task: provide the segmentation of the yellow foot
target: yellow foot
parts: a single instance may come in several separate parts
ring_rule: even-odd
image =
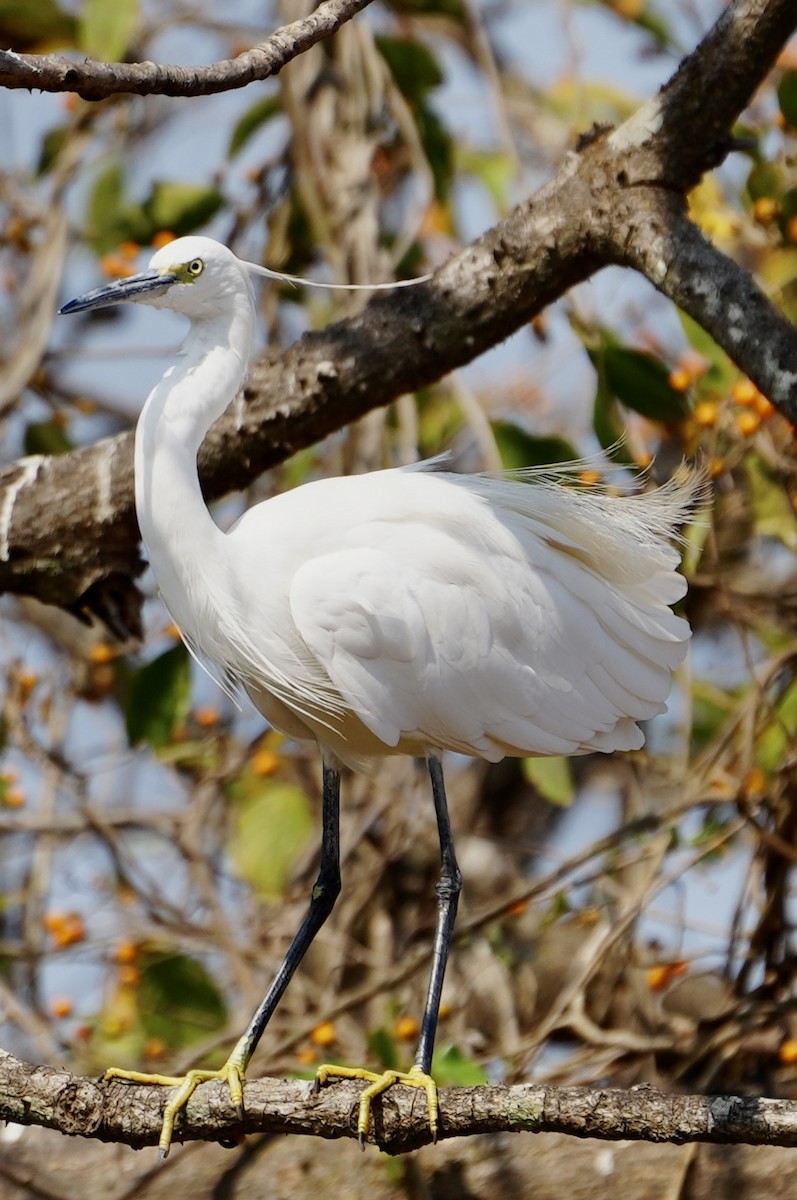
[[[228,1083],[233,1105],[239,1118],[243,1119],[243,1092],[244,1070],[233,1054],[220,1070],[192,1070],[180,1077],[143,1073],[112,1067],[105,1071],[104,1079],[120,1079],[135,1083],[151,1084],[179,1089],[165,1106],[159,1143],[159,1160],[163,1161],[168,1157],[177,1115],[187,1104],[192,1094],[201,1083],[221,1079]]]
[[[366,1136],[368,1131],[372,1101],[396,1083],[424,1090],[426,1094],[430,1129],[435,1143],[437,1139],[439,1110],[437,1086],[433,1078],[414,1065],[407,1073],[391,1070],[378,1074],[365,1069],[325,1064],[317,1069],[315,1084],[317,1090],[330,1079],[339,1078],[370,1081],[370,1085],[361,1093],[358,1116],[358,1139],[361,1149],[364,1149]]]

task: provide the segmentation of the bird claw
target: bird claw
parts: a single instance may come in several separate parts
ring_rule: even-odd
[[[120,1068],[109,1068],[104,1075],[104,1079],[120,1079],[128,1082],[162,1086],[177,1089],[176,1094],[169,1099],[164,1108],[158,1151],[159,1162],[164,1162],[169,1156],[177,1116],[186,1106],[193,1093],[200,1084],[215,1080],[227,1081],[232,1104],[239,1121],[244,1119],[243,1093],[244,1069],[234,1053],[219,1070],[194,1069],[179,1077],[130,1071]]]
[[[423,1089],[426,1093],[430,1130],[433,1142],[437,1143],[439,1118],[439,1106],[437,1086],[433,1078],[419,1067],[414,1066],[407,1072],[387,1070],[379,1074],[364,1069],[325,1064],[318,1068],[315,1079],[315,1091],[319,1090],[322,1085],[334,1078],[364,1080],[369,1084],[361,1093],[358,1114],[358,1143],[364,1151],[370,1121],[372,1101],[396,1084]]]

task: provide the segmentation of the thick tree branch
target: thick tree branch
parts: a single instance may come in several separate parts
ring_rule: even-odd
[[[0,50],[0,87],[75,93],[88,100],[98,100],[113,95],[129,93],[141,95],[198,96],[230,91],[276,75],[288,62],[333,33],[372,0],[324,0],[313,13],[279,29],[262,43],[231,60],[224,60],[205,67],[185,67],[152,63],[107,63],[88,60],[76,63],[60,55],[21,55],[9,50]]]
[[[706,170],[720,163],[732,147],[731,129],[795,27],[795,7],[789,0],[748,0],[730,4],[693,53],[685,58],[658,96],[646,105],[615,136],[617,144],[633,142],[638,148],[627,174],[627,182],[632,185],[652,181],[673,187],[682,193],[694,186]]]
[[[230,414],[215,426],[200,455],[200,470],[208,499],[249,483],[260,471],[374,408],[436,380],[501,341],[573,285],[611,262],[634,267],[703,324],[736,362],[790,419],[796,421],[797,335],[747,273],[710,245],[686,217],[684,195],[702,171],[713,166],[735,120],[769,69],[780,44],[797,22],[794,0],[735,0],[662,92],[614,132],[597,135],[568,157],[551,181],[500,224],[455,256],[425,286],[375,298],[359,315],[306,336],[282,353],[271,352],[252,369],[243,426]],[[141,568],[133,506],[131,437],[126,435],[56,458],[22,460],[0,472],[0,591],[24,592],[71,609],[96,613],[120,634],[138,627],[138,595],[131,581]],[[719,88],[718,74],[732,78]]]
[[[442,1088],[440,1140],[482,1133],[515,1132],[556,1132],[597,1139],[797,1146],[797,1103],[757,1097],[671,1095],[646,1087],[627,1090],[533,1085]],[[63,1133],[142,1147],[157,1144],[167,1089],[84,1078],[47,1067],[34,1066],[0,1053],[0,1120],[56,1129]],[[311,1082],[266,1079],[246,1084],[244,1121],[236,1117],[225,1084],[205,1084],[194,1093],[176,1135],[185,1140],[227,1140],[258,1132],[303,1134],[325,1138],[357,1137],[356,1118],[361,1084],[345,1082],[329,1085],[316,1094]],[[423,1093],[396,1086],[374,1105],[374,1140],[385,1152],[403,1153],[431,1142]]]
[[[735,363],[751,378],[792,424],[797,425],[797,359],[795,355],[795,327],[774,307],[749,272],[740,267],[714,246],[666,192],[655,193],[646,214],[639,212],[635,217],[636,231],[623,247],[622,263],[639,271],[654,283],[659,290],[693,318],[722,346]]]

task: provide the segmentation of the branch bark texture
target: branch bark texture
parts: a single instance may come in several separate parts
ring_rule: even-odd
[[[90,60],[76,62],[59,55],[21,55],[9,50],[0,52],[0,86],[55,92],[71,92],[93,101],[120,94],[155,95],[193,97],[234,90],[276,75],[290,61],[334,32],[369,4],[371,0],[325,0],[311,14],[279,29],[265,41],[233,59],[221,61],[206,67],[185,67],[152,63],[107,63]]]
[[[633,1140],[656,1142],[797,1146],[797,1103],[758,1097],[671,1095],[646,1087],[627,1090],[529,1085],[444,1088],[440,1092],[441,1140],[483,1133],[516,1132],[555,1132],[610,1141]],[[4,1055],[0,1059],[0,1119],[57,1129],[64,1133],[139,1147],[157,1145],[166,1089],[84,1078],[48,1067],[34,1066]],[[330,1139],[357,1138],[357,1107],[362,1084],[338,1082],[316,1093],[311,1082],[265,1079],[245,1085],[245,1119],[236,1117],[225,1084],[205,1084],[193,1095],[175,1137],[188,1140],[227,1140],[254,1133],[304,1134]],[[394,1087],[374,1105],[372,1140],[389,1154],[403,1153],[431,1143],[424,1096],[413,1089]]]

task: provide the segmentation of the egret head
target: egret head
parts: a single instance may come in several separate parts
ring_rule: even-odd
[[[216,316],[225,297],[254,306],[253,277],[257,276],[320,288],[365,291],[391,290],[426,283],[432,275],[375,284],[346,284],[308,280],[239,259],[227,247],[211,238],[200,236],[186,236],[169,243],[155,253],[145,271],[102,286],[70,301],[59,310],[61,315],[134,301],[179,312],[195,321]]]
[[[60,313],[70,313],[135,301],[176,311],[196,321],[215,315],[225,296],[242,297],[254,304],[249,264],[242,262],[225,246],[213,239],[201,236],[188,236],[171,241],[154,254],[146,270],[99,287],[67,303],[60,309]]]

